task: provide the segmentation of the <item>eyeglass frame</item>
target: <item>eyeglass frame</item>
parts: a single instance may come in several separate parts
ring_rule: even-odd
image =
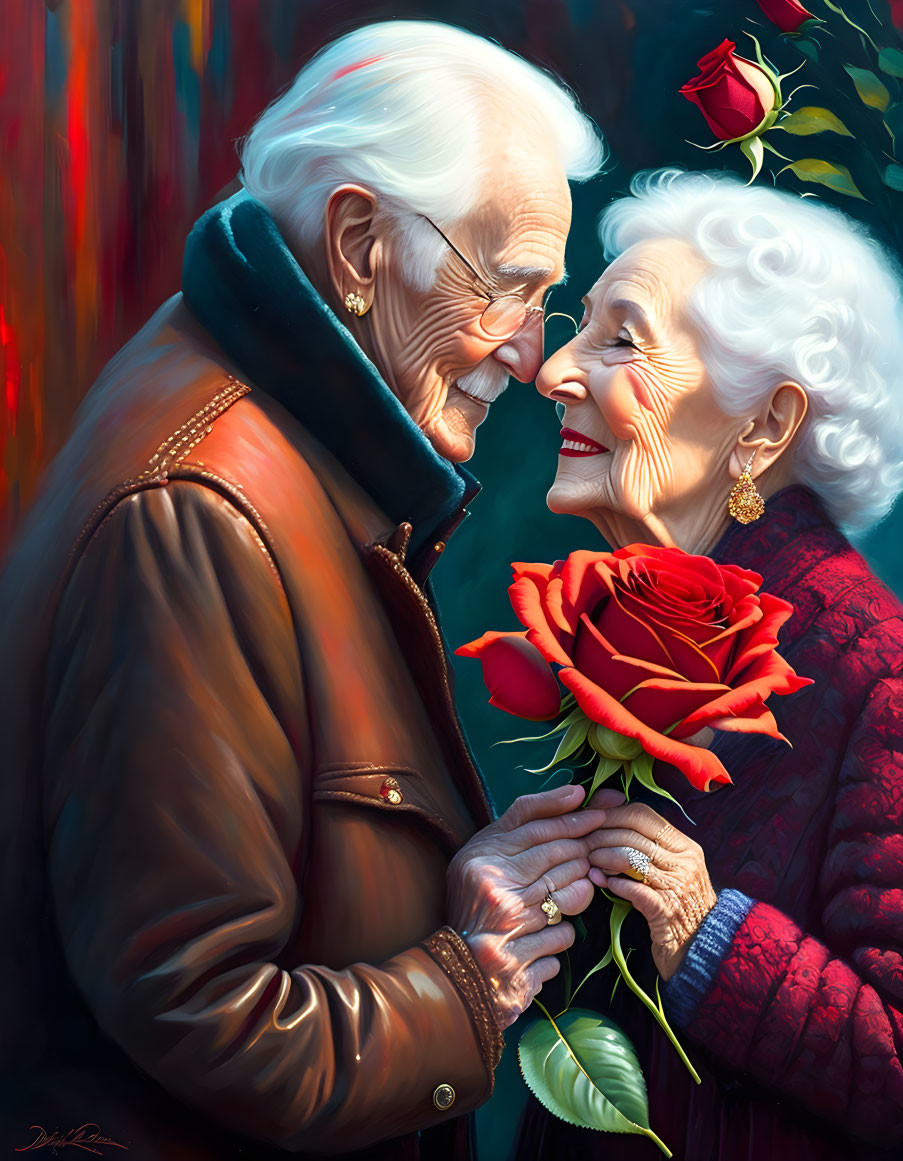
[[[538,314],[544,321],[545,317],[545,305],[537,307],[532,307],[527,304],[522,295],[512,291],[501,294],[494,294],[488,283],[437,225],[426,214],[417,215],[429,223],[470,272],[478,284],[483,287],[483,291],[478,293],[489,301],[480,316],[481,325],[484,315],[494,302],[507,298],[519,299],[524,308],[524,317],[518,325],[509,335],[494,335],[484,326],[487,336],[502,341],[507,341],[512,338],[523,328],[531,314]]]

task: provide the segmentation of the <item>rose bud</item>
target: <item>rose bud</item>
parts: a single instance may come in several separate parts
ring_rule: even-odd
[[[818,19],[795,0],[756,0],[759,6],[767,18],[771,21],[784,33],[793,33],[798,31],[802,25],[808,21]]]
[[[735,43],[725,39],[717,48],[699,60],[700,74],[682,86],[679,92],[699,108],[715,136],[722,140],[731,140],[751,134],[759,128],[776,107],[777,93],[767,73],[758,65],[734,54]]]
[[[489,632],[479,639],[456,650],[457,655],[479,658],[483,666],[483,679],[491,695],[490,704],[516,716],[535,721],[547,720],[557,715],[561,705],[560,687],[550,667],[536,647],[527,640],[525,634]]]

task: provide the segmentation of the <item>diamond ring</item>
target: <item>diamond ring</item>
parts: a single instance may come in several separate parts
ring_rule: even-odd
[[[643,884],[647,883],[651,861],[649,856],[643,852],[631,847],[627,849],[627,858],[629,866],[635,874],[634,877],[640,880]]]

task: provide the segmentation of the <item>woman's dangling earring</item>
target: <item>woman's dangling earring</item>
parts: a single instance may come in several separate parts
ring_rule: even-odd
[[[754,451],[731,492],[728,501],[729,515],[742,524],[748,524],[757,520],[764,514],[765,506],[763,497],[759,494],[750,473],[755,456]]]
[[[344,304],[347,310],[358,317],[365,315],[370,308],[370,304],[367,303],[362,296],[353,292],[349,292],[345,297]]]

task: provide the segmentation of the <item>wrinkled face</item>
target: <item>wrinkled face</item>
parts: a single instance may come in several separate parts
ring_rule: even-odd
[[[564,249],[571,213],[569,189],[560,165],[550,159],[528,158],[519,152],[502,159],[477,212],[443,231],[466,261],[451,251],[441,260],[432,286],[426,291],[414,289],[403,277],[403,245],[387,245],[370,313],[371,339],[375,360],[400,401],[440,454],[455,462],[468,460],[474,451],[475,430],[512,375],[523,383],[533,380],[542,361],[542,326],[540,313],[529,313],[519,331],[505,340],[488,333],[480,318],[488,303],[487,291],[493,295],[519,294],[530,307],[539,307],[547,290],[563,276]],[[480,276],[478,283],[468,265]]]
[[[689,293],[706,270],[706,263],[688,244],[674,240],[659,240],[634,245],[612,263],[584,300],[585,314],[579,335],[544,363],[536,387],[545,395],[565,404],[558,469],[547,503],[553,511],[588,516],[615,547],[638,540],[669,542],[696,552],[705,540],[705,530],[717,525],[733,480],[728,475],[729,456],[745,421],[722,413],[699,353],[699,337],[685,310]]]

